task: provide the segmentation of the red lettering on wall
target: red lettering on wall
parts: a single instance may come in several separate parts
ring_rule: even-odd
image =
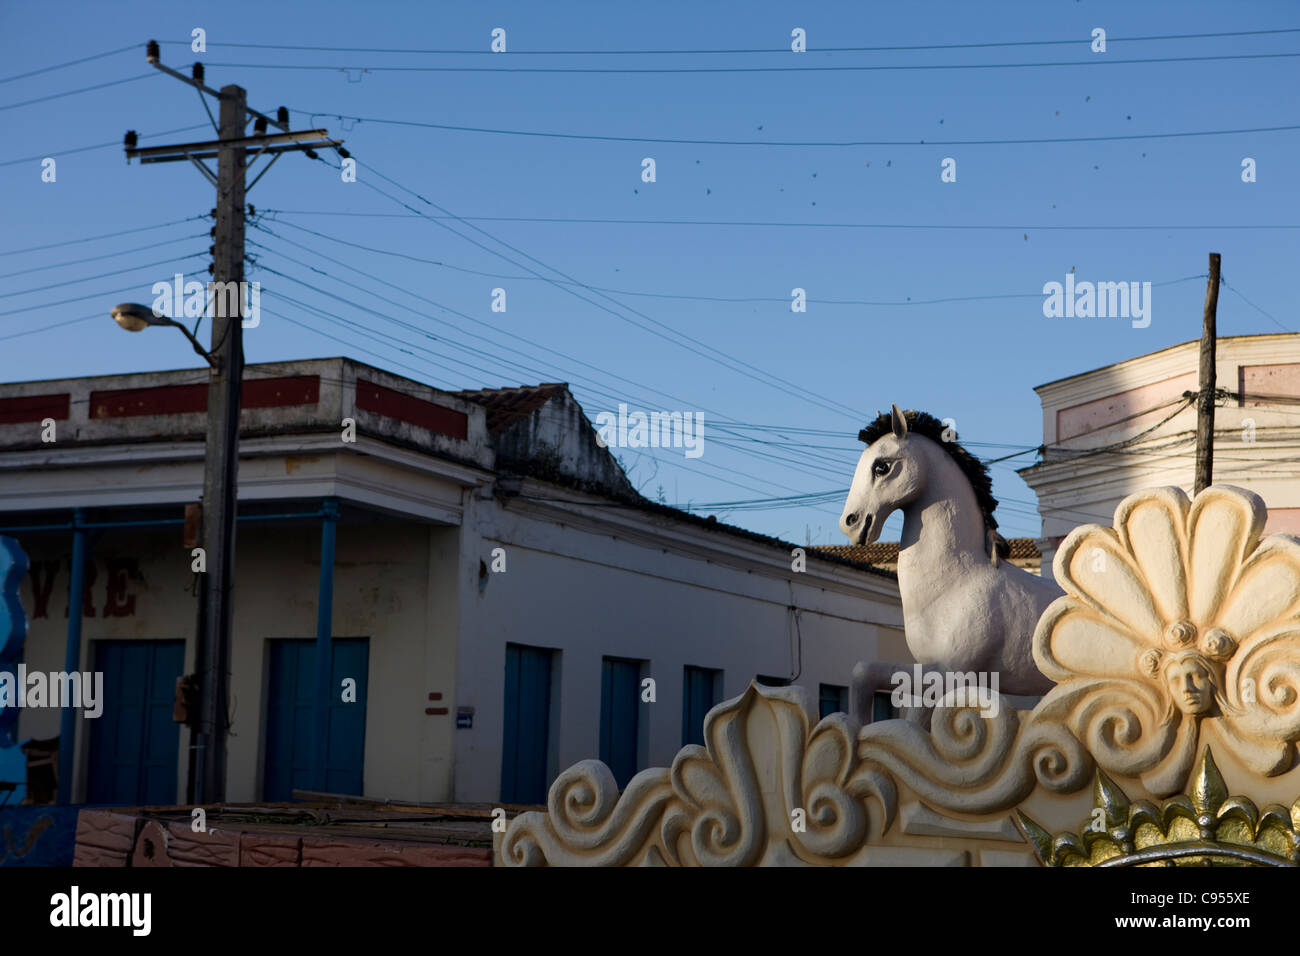
[[[93,561],[87,561],[85,565],[83,595],[82,599],[83,607],[83,617],[95,617],[95,613],[92,595],[92,590],[97,574],[97,569]],[[65,608],[64,618],[69,616],[70,600]],[[70,598],[71,584],[71,577],[70,575],[68,592]]]
[[[138,561],[134,558],[106,559],[106,598],[102,613],[104,618],[130,616],[135,613],[136,596],[127,594],[128,580],[139,578]]]
[[[33,619],[48,618],[48,605],[55,579],[62,563],[57,560],[33,561],[30,568],[34,608]]]

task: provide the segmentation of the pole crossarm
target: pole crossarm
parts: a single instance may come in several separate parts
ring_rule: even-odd
[[[222,139],[174,145],[142,148],[127,147],[125,151],[128,161],[132,158],[139,158],[142,163],[183,160],[192,155],[198,158],[209,158],[217,156],[222,148],[244,148],[248,151],[272,150],[281,144],[298,144],[293,148],[326,148],[338,145],[342,142],[330,139],[327,129],[317,129],[281,133],[257,135],[227,140]]]
[[[148,62],[156,68],[174,77],[219,100],[221,96],[220,92],[209,87],[202,82],[170,68],[156,59],[150,58]]]
[[[320,148],[329,148],[341,145],[342,141],[329,140],[296,145],[279,146],[245,150],[245,157],[265,154],[272,155],[293,151],[303,152]],[[218,150],[196,153],[181,153],[169,156],[144,158],[140,160],[142,164],[149,164],[185,161],[191,159],[208,159],[220,156]]]

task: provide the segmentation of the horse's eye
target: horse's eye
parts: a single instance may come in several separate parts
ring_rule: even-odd
[[[885,461],[876,461],[872,467],[872,474],[878,477],[884,477],[890,470],[891,466],[891,462]]]

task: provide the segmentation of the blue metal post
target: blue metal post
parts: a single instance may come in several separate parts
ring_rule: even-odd
[[[338,516],[338,503],[336,499],[326,499],[322,502],[321,553],[315,661],[315,683],[313,731],[312,788],[318,791],[327,791],[327,757],[329,708],[332,700],[331,669],[332,603],[333,599],[336,528]]]
[[[83,510],[78,508],[73,511],[73,547],[64,671],[71,673],[80,672],[85,562],[86,558],[86,533]],[[65,805],[72,803],[71,788],[75,759],[76,708],[64,705],[61,714],[59,749],[58,804]]]

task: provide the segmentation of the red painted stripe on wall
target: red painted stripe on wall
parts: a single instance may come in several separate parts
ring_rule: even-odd
[[[369,411],[444,435],[463,440],[468,437],[468,416],[461,412],[399,392],[359,378],[356,382],[356,404],[358,409]]]
[[[47,418],[58,420],[65,420],[69,418],[70,393],[23,396],[0,399],[0,424],[39,422]]]
[[[208,384],[199,384],[101,391],[92,392],[90,402],[92,419],[192,413],[203,413],[207,411]],[[247,380],[241,384],[241,407],[247,409],[318,404],[320,387],[318,376],[296,376],[282,378]]]

